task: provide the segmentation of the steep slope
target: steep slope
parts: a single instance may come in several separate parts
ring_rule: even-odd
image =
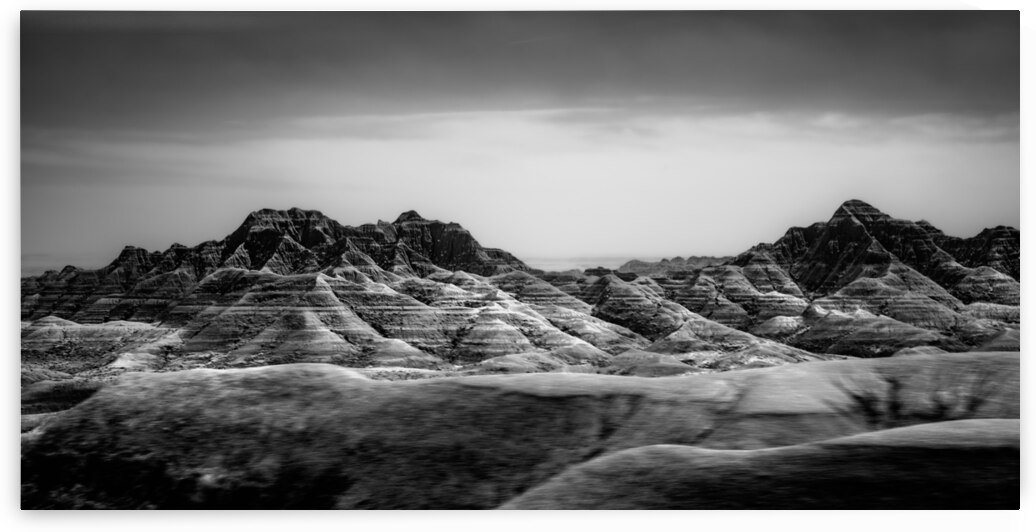
[[[807,228],[793,228],[770,247],[778,261],[784,265],[800,285],[810,293],[828,294],[861,277],[881,277],[896,259],[930,278],[967,303],[972,301],[967,290],[968,283],[977,275],[997,277],[997,290],[984,295],[987,302],[1017,304],[1017,276],[1011,277],[1017,270],[1018,231],[1007,228],[988,230],[970,239],[954,239],[943,235],[927,223],[895,219],[858,200],[851,200],[842,204],[827,223],[815,224]],[[940,241],[960,255],[960,260],[939,246]],[[976,265],[971,268],[960,261]],[[988,271],[999,273],[1003,278],[998,277]]]
[[[299,362],[328,362],[351,367],[390,366],[447,370],[472,367],[482,371],[517,371],[519,367],[481,362],[502,356],[517,355],[535,358],[561,372],[574,365],[604,366],[612,354],[647,345],[648,341],[632,331],[588,315],[589,306],[522,272],[487,278],[462,272],[436,274],[429,278],[403,277],[390,284],[328,276],[321,273],[280,275],[265,269],[259,271],[223,268],[207,276],[185,297],[169,309],[160,327],[138,323],[144,329],[162,331],[129,341],[101,343],[87,375],[100,376],[118,370],[154,370],[167,371],[197,367],[242,367]],[[76,331],[85,327],[56,317],[22,325],[26,362],[57,362],[70,349],[62,337],[49,333],[48,320],[62,323]],[[497,288],[498,284],[513,289],[528,304]],[[107,325],[89,326],[103,331]]]
[[[408,211],[392,223],[367,224],[356,228],[342,225],[319,212],[294,208],[286,211],[264,209],[251,213],[237,229],[221,241],[210,241],[191,248],[176,244],[163,253],[128,247],[109,265],[98,270],[83,270],[71,267],[22,280],[22,317],[31,320],[51,315],[86,323],[98,323],[112,319],[138,319],[136,313],[141,306],[146,308],[139,319],[162,319],[163,303],[168,306],[217,269],[228,268],[263,271],[284,275],[318,272],[354,274],[358,272],[376,281],[394,281],[396,275],[425,275],[442,270],[460,270],[487,275],[528,269],[526,265],[506,252],[483,247],[459,224],[422,219],[415,211]],[[176,288],[170,293],[155,293],[154,287],[171,284]]]
[[[1017,280],[1018,230],[1002,227],[986,230],[971,239],[948,237],[927,223],[896,219],[857,199],[839,205],[830,220],[803,228],[791,228],[775,243],[758,245],[723,264],[705,266],[689,271],[653,273],[649,280],[661,288],[664,297],[716,323],[813,351],[863,356],[885,356],[900,348],[924,345],[958,351],[977,346],[1016,326],[1020,287]],[[594,282],[551,277],[558,288],[582,297]],[[838,313],[822,320],[833,310]]]
[[[960,238],[948,236],[928,224],[934,241],[943,249],[953,256],[959,263],[967,267],[974,268],[985,266],[1008,275],[1016,280],[1020,280],[1020,232],[1014,228],[1003,226],[983,230],[976,236],[969,238]]]
[[[109,266],[93,271],[71,267],[22,280],[23,359],[39,369],[102,377],[113,371],[240,367],[303,361],[329,362],[352,367],[401,367],[434,371],[599,371],[628,374],[673,374],[715,371],[854,356],[888,356],[905,349],[935,348],[949,352],[1018,344],[1020,284],[1012,275],[1017,261],[1017,231],[999,226],[970,239],[949,238],[929,224],[895,219],[857,199],[840,205],[829,221],[791,230],[773,244],[761,244],[721,264],[703,257],[663,263],[679,267],[640,277],[636,273],[528,272],[526,266],[508,253],[483,247],[459,224],[427,220],[411,210],[389,221],[348,228],[314,210],[255,210],[227,237],[190,248],[176,244],[161,254],[127,246]],[[50,317],[70,321],[60,334],[39,320]],[[151,328],[120,329],[117,322],[145,323]],[[64,364],[61,353],[70,353],[77,363]],[[609,357],[628,354],[613,365]]]

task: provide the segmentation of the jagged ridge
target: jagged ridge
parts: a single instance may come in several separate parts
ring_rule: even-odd
[[[50,369],[77,372],[255,365],[317,360],[355,367],[400,366],[433,370],[458,366],[481,371],[601,371],[626,374],[656,374],[723,370],[829,358],[841,355],[872,357],[924,349],[956,351],[1017,342],[1019,282],[1003,271],[1017,263],[1017,230],[996,227],[968,240],[947,237],[927,223],[894,219],[860,200],[841,204],[829,221],[791,230],[773,244],[762,244],[717,265],[703,258],[704,267],[656,272],[650,277],[599,271],[528,274],[525,264],[503,251],[484,248],[458,224],[427,220],[410,210],[393,221],[348,228],[314,210],[255,210],[228,237],[189,248],[178,244],[161,253],[128,247],[110,265],[96,271],[70,268],[23,280],[23,359],[45,366],[56,364],[55,352],[73,353],[87,360]],[[124,320],[148,323],[152,329],[131,332],[85,327]]]

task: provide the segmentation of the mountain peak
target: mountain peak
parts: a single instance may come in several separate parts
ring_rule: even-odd
[[[323,213],[317,210],[308,210],[295,207],[285,210],[281,210],[269,208],[265,208],[254,211],[249,214],[246,219],[292,218],[290,219],[311,218],[327,218]]]
[[[844,202],[839,206],[839,210],[844,210],[853,214],[860,213],[880,212],[880,211],[867,202],[857,199],[851,199]]]
[[[286,210],[266,208],[253,211],[247,215],[240,228],[253,229],[280,228],[302,224],[309,224],[338,225],[336,222],[318,210],[308,210],[295,207]]]
[[[832,217],[831,222],[837,222],[849,218],[854,218],[860,222],[867,224],[876,220],[888,218],[888,216],[868,203],[857,199],[851,199],[842,203],[835,212]]]
[[[342,236],[342,228],[339,223],[316,210],[307,210],[294,207],[287,210],[281,210],[266,208],[251,212],[236,230],[224,239],[225,247],[223,255],[225,260],[239,246],[249,239],[250,234],[260,235],[265,234],[264,238],[271,246],[279,242],[279,236],[286,236],[296,241],[304,247],[308,248],[333,242]]]
[[[408,210],[400,215],[395,221],[394,223],[399,223],[411,221],[426,221],[421,215],[414,210]]]

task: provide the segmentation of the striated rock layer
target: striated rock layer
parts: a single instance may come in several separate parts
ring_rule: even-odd
[[[731,259],[696,258],[665,261],[666,268],[629,271],[533,272],[507,252],[483,247],[459,224],[427,220],[410,210],[393,221],[348,228],[314,210],[256,210],[225,239],[153,252],[127,246],[111,264],[98,270],[67,268],[22,280],[22,360],[37,370],[103,378],[122,372],[258,366],[296,362],[327,362],[350,367],[396,367],[433,372],[406,375],[441,375],[453,372],[599,371],[623,374],[683,374],[838,358],[890,356],[905,349],[932,348],[953,353],[973,349],[1010,349],[1019,343],[1018,231],[1000,226],[968,239],[948,237],[927,223],[895,219],[865,203],[854,199],[839,206],[829,221],[789,230],[776,243],[759,245]],[[612,365],[610,357],[644,351],[655,355],[631,355]]]
[[[82,323],[98,323],[115,319],[155,320],[164,318],[171,303],[184,296],[206,277],[221,268],[252,270],[281,275],[322,272],[333,274],[362,275],[380,282],[395,280],[401,275],[423,275],[442,270],[459,270],[485,275],[527,270],[526,265],[505,251],[483,247],[459,224],[424,219],[414,211],[403,213],[393,223],[381,222],[354,227],[344,226],[316,211],[293,209],[286,211],[266,209],[251,213],[235,231],[220,241],[210,241],[191,248],[176,244],[164,252],[150,252],[129,246],[109,265],[98,270],[83,270],[71,267],[22,280],[22,317],[30,320],[52,315]]]
[[[856,356],[887,356],[899,349],[925,345],[955,352],[978,347],[1017,326],[1020,289],[1018,280],[1019,232],[1006,226],[985,230],[973,238],[948,237],[926,222],[895,219],[864,202],[853,199],[840,205],[829,221],[790,230],[773,244],[761,244],[721,264],[704,264],[681,271],[645,270],[650,276],[636,281],[656,285],[665,298],[716,323],[817,353],[833,353]],[[562,290],[584,299],[594,294],[595,277],[587,277],[585,281],[562,276],[543,276]],[[664,326],[665,317],[652,321]]]

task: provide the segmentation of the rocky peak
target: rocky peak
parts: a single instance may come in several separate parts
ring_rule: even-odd
[[[829,223],[836,224],[848,219],[854,219],[866,226],[875,222],[889,219],[889,216],[864,201],[853,199],[845,202],[840,205],[833,215]]]
[[[149,256],[150,252],[145,249],[134,246],[128,245],[125,246],[116,260],[116,262],[119,262],[131,260],[139,260],[140,258]]]
[[[307,248],[330,244],[343,236],[343,227],[336,221],[316,210],[306,210],[298,208],[292,208],[288,210],[263,209],[251,212],[239,227],[226,239],[228,251],[232,251],[247,239],[249,234],[259,232],[265,233],[269,232],[288,237]]]
[[[414,210],[409,210],[398,216],[394,223],[397,224],[407,222],[418,222],[429,221],[424,219],[421,215]]]
[[[125,246],[116,259],[108,265],[107,270],[114,270],[120,268],[133,270],[134,272],[149,269],[156,255],[161,255],[151,253],[145,249],[132,246]]]
[[[973,284],[989,276],[973,269],[985,266],[1019,280],[1019,251],[1017,230],[1004,227],[987,229],[975,237],[965,239],[948,236],[926,221],[914,222],[889,216],[860,200],[851,200],[840,205],[829,222],[814,224],[807,228],[792,228],[772,246],[772,254],[779,264],[786,268],[796,282],[808,293],[819,296],[833,293],[861,277],[880,277],[886,275],[893,263],[901,262],[956,295],[972,289],[967,286],[957,287],[966,277]]]
[[[280,223],[296,223],[308,221],[313,222],[335,222],[318,210],[307,210],[294,207],[287,210],[262,209],[251,212],[246,218],[242,225],[251,227],[260,226],[275,226]]]

